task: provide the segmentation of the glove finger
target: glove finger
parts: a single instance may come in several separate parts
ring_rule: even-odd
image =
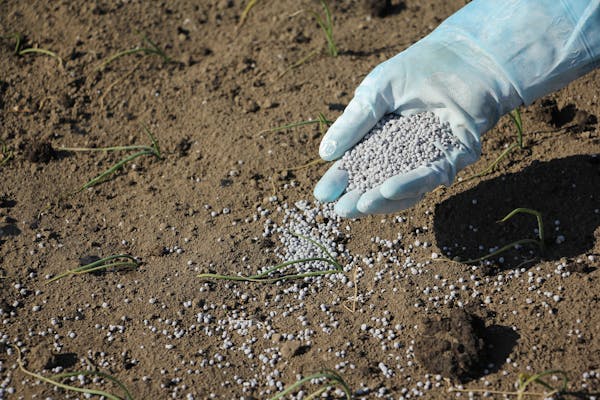
[[[386,63],[382,63],[371,72],[356,89],[354,97],[349,103],[342,114],[329,129],[320,144],[319,153],[324,160],[330,161],[341,157],[343,153],[360,141],[365,135],[379,120],[385,114],[394,111],[391,99],[389,80],[387,71]]]
[[[329,129],[321,142],[319,149],[319,155],[325,160],[329,161],[334,160],[342,156],[344,152],[356,144],[377,122],[384,113],[375,113],[373,106],[362,99],[355,96],[350,102],[342,114]]]
[[[426,166],[419,167],[407,173],[397,175],[386,180],[381,186],[381,194],[386,198],[394,200],[400,200],[406,198],[411,198],[422,195],[434,189],[439,185],[443,185],[447,186],[451,185],[457,172],[466,166],[476,161],[478,157],[475,153],[463,145],[449,150],[440,146],[438,148],[444,153],[443,157]]]
[[[343,193],[347,186],[349,177],[347,171],[339,168],[340,162],[334,163],[322,177],[316,185],[313,192],[315,198],[321,202],[331,202],[336,200]]]
[[[391,200],[383,196],[380,191],[380,187],[377,187],[364,193],[359,200],[357,206],[358,211],[364,214],[387,214],[392,213],[410,208],[420,200],[422,199],[423,195],[418,195],[414,197],[401,199],[402,200]]]
[[[358,201],[360,198],[362,193],[357,190],[344,194],[337,202],[334,207],[334,210],[339,216],[347,218],[359,218],[365,215],[359,211],[356,206]]]
[[[448,183],[448,177],[443,163],[449,164],[444,160],[435,167],[423,166],[404,174],[400,174],[390,178],[383,182],[380,188],[380,192],[383,197],[392,200],[398,200],[414,198],[434,189],[439,185]]]

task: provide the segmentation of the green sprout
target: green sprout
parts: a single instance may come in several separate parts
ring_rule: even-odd
[[[100,148],[74,148],[64,147],[59,150],[71,152],[88,152],[99,151],[106,152],[123,151],[140,150],[135,153],[125,157],[105,171],[83,185],[77,192],[79,192],[108,180],[109,177],[123,167],[127,163],[139,157],[147,155],[154,156],[159,159],[163,159],[157,141],[147,126],[143,126],[143,128],[150,139],[152,143],[151,146],[145,145],[119,146]]]
[[[98,371],[77,371],[58,374],[47,377],[30,371],[25,368],[23,363],[21,351],[17,346],[11,346],[16,349],[18,357],[17,362],[21,371],[27,375],[62,389],[91,395],[104,396],[104,398],[111,400],[135,400],[125,385],[120,381],[111,375]],[[88,376],[94,376],[109,380],[114,383],[124,392],[124,396],[117,396],[101,390],[76,387],[62,383],[61,381],[68,378],[79,376],[79,375]]]
[[[525,374],[523,373],[519,374],[518,383],[518,394],[517,400],[522,400],[527,393],[526,390],[529,385],[533,383],[536,383],[551,391],[543,394],[545,398],[549,397],[566,391],[568,383],[568,379],[566,373],[562,371],[558,370],[548,370],[537,374],[531,375]],[[562,384],[560,388],[555,388],[540,378],[548,375],[561,375],[562,379]]]
[[[517,214],[522,213],[529,214],[535,216],[538,224],[538,239],[521,239],[506,245],[495,251],[487,255],[474,259],[467,260],[462,262],[466,264],[475,263],[494,257],[516,246],[519,246],[527,244],[534,244],[543,252],[545,248],[545,240],[542,216],[540,212],[529,208],[516,208],[499,221],[498,223],[505,222]]]
[[[140,263],[133,256],[125,254],[119,254],[117,255],[112,255],[95,261],[71,270],[66,271],[47,281],[46,284],[56,281],[70,275],[77,275],[87,273],[91,273],[96,271],[105,270],[112,268],[116,269],[119,268],[137,267]]]
[[[343,273],[343,267],[329,251],[323,245],[308,237],[297,233],[292,233],[292,235],[310,242],[323,251],[326,257],[313,257],[287,261],[267,269],[266,271],[250,276],[226,275],[207,273],[199,274],[198,277],[204,279],[211,279],[235,281],[256,282],[272,283],[285,280],[289,280],[302,279],[308,277],[320,276],[339,273]],[[274,277],[270,275],[291,265],[299,264],[309,262],[318,262],[318,261],[327,263],[333,267],[333,269],[294,274],[284,274]]]
[[[293,17],[304,12],[311,14],[315,19],[325,34],[328,47],[328,52],[331,57],[335,57],[339,54],[333,37],[333,25],[331,13],[326,1],[320,0],[322,6],[325,14],[325,18],[324,20],[320,14],[313,10],[300,10],[290,16]],[[277,79],[281,78],[292,70],[302,65],[320,52],[317,48],[291,65],[278,75]]]
[[[294,63],[287,68],[281,73],[277,76],[277,79],[280,79],[290,71],[299,67],[305,63],[313,57],[318,54],[319,50],[313,50],[308,54],[304,57]]]
[[[524,149],[523,140],[523,128],[521,116],[519,109],[516,109],[509,113],[510,117],[516,127],[517,131],[517,135],[516,142],[514,142],[507,148],[492,162],[483,170],[480,172],[467,179],[468,180],[484,176],[490,173],[495,169],[499,162],[515,149]]]
[[[316,158],[304,164],[298,166],[294,166],[286,169],[286,171],[296,171],[305,169],[311,167],[315,165],[324,164],[328,162],[320,158]]]
[[[307,11],[314,17],[321,28],[325,34],[328,47],[328,52],[330,56],[335,57],[338,55],[338,51],[335,42],[333,38],[333,25],[331,13],[326,1],[324,0],[319,0],[323,8],[325,16],[324,20],[317,12],[310,10]]]
[[[1,166],[8,162],[13,156],[13,151],[9,149],[5,142],[2,140],[0,140],[0,166]]]
[[[161,57],[164,63],[169,63],[173,60],[155,43],[151,40],[145,35],[138,33],[142,37],[143,42],[147,44],[147,47],[137,47],[130,49],[121,51],[109,57],[96,68],[96,70],[103,70],[111,63],[119,58],[130,55],[138,53],[142,53],[148,55],[157,55]]]
[[[259,0],[249,0],[246,5],[240,17],[240,19],[236,27],[236,30],[239,30],[244,24],[248,15],[251,10],[256,4]]]
[[[344,393],[347,400],[352,399],[352,393],[348,385],[339,374],[330,370],[326,370],[305,377],[299,380],[269,400],[278,400],[291,393],[307,382],[309,382],[315,379],[325,379],[325,380],[319,389],[305,397],[307,400],[316,398],[329,389],[332,384],[340,386]]]
[[[319,113],[318,118],[313,120],[308,120],[297,122],[276,127],[267,129],[261,131],[256,135],[260,135],[265,133],[276,132],[298,127],[303,126],[314,124],[319,124],[319,128],[322,133],[324,133],[325,128],[330,126],[334,122],[327,119],[323,113]]]
[[[449,392],[474,393],[480,393],[497,394],[507,396],[517,396],[517,400],[523,400],[527,396],[538,396],[542,398],[547,398],[567,392],[568,379],[565,372],[558,370],[547,370],[533,375],[524,374],[524,373],[519,374],[518,380],[516,385],[517,389],[516,391],[505,391],[485,389],[477,389],[469,388],[461,389],[453,387],[449,389]],[[541,379],[548,375],[560,375],[562,378],[562,385],[558,388],[554,388],[552,385]],[[550,392],[533,392],[527,390],[529,386],[534,383],[536,383],[542,386]]]
[[[313,10],[301,10],[291,15],[292,17],[304,12],[306,12],[313,16],[324,33],[325,35],[328,47],[328,52],[330,56],[335,57],[339,54],[333,37],[333,25],[332,16],[329,8],[325,0],[319,0],[322,6],[324,11],[325,17],[324,19],[319,13]]]
[[[20,33],[16,32],[15,33],[1,37],[7,39],[14,38],[15,42],[14,54],[21,56],[28,54],[41,54],[49,56],[56,59],[61,67],[63,65],[63,61],[61,57],[56,53],[46,49],[33,47],[26,48],[22,48],[23,44],[23,37]]]

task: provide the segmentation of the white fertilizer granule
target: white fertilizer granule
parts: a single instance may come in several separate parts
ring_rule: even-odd
[[[400,116],[396,114],[389,114],[385,116],[367,133],[363,139],[342,157],[340,168],[346,170],[349,176],[348,192],[355,190],[366,191],[379,185],[389,178],[412,170],[441,158],[444,154],[437,145],[449,150],[461,146],[460,141],[454,136],[448,123],[441,123],[437,117],[431,112],[427,112],[408,116]]]
[[[303,238],[296,236],[298,234],[315,241],[324,247],[335,258],[342,256],[345,261],[344,271],[351,269],[354,259],[343,244],[348,237],[340,226],[342,222],[341,218],[334,212],[332,203],[326,204],[321,204],[317,202],[299,201],[292,206],[284,204],[281,210],[283,217],[279,225],[269,218],[265,223],[263,237],[277,236],[281,246],[274,248],[274,253],[283,261],[306,259],[325,256],[324,252],[319,247]],[[303,273],[331,269],[331,265],[322,261],[311,261],[293,265],[297,273]],[[337,279],[332,275],[330,279]]]

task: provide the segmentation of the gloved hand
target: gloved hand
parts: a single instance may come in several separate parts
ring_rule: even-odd
[[[495,125],[501,116],[522,104],[529,104],[539,97],[558,89],[600,65],[600,0],[507,0],[503,1],[475,0],[450,17],[430,34],[406,50],[376,67],[357,88],[354,96],[343,113],[328,130],[320,145],[320,156],[327,161],[338,159],[368,132],[384,114],[395,112],[404,115],[431,111],[443,122],[447,121],[464,146],[445,153],[444,157],[430,165],[390,178],[380,185],[364,193],[356,191],[345,193],[349,175],[335,163],[315,186],[314,195],[319,201],[328,202],[338,200],[334,209],[341,216],[353,218],[367,214],[388,213],[411,207],[427,192],[441,184],[450,186],[458,171],[479,158],[481,151],[480,136]]]

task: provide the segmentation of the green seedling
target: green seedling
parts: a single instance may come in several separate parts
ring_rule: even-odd
[[[329,120],[325,117],[323,113],[319,113],[318,118],[313,120],[307,120],[293,123],[280,126],[273,128],[263,130],[257,133],[258,136],[265,133],[276,132],[298,127],[303,126],[314,124],[319,124],[319,128],[322,134],[326,130],[324,129],[330,126],[334,122]]]
[[[317,12],[313,10],[301,10],[293,14],[292,13],[292,17],[304,12],[306,12],[313,16],[324,33],[325,35],[328,47],[328,54],[333,57],[335,57],[339,54],[333,36],[333,27],[332,16],[329,8],[325,0],[320,0],[324,12],[325,18],[324,18]]]
[[[529,214],[535,216],[538,224],[538,239],[521,239],[506,245],[495,251],[487,255],[478,258],[465,261],[460,261],[467,264],[480,262],[498,255],[517,246],[529,244],[534,244],[543,252],[545,248],[545,240],[542,216],[540,212],[529,208],[517,208],[512,211],[503,218],[497,222],[501,223],[505,222],[517,214],[522,213]]]
[[[63,65],[63,61],[61,57],[56,53],[46,49],[40,48],[31,47],[27,48],[22,48],[23,42],[23,37],[19,32],[8,35],[2,38],[8,39],[13,38],[15,41],[15,45],[14,54],[21,56],[28,54],[41,54],[49,56],[56,59],[61,67]]]
[[[326,163],[328,162],[320,158],[316,158],[302,165],[298,166],[291,167],[286,169],[288,171],[296,171],[308,168],[312,166]]]
[[[522,400],[527,393],[526,390],[529,385],[533,383],[536,383],[551,391],[544,393],[544,398],[552,397],[557,394],[563,393],[567,390],[568,380],[566,373],[559,370],[548,370],[537,374],[531,375],[525,374],[523,373],[519,374],[518,383],[518,388],[517,400]],[[562,384],[560,388],[555,388],[541,378],[548,375],[560,375],[562,378]]]
[[[106,257],[71,270],[66,271],[47,281],[46,284],[56,281],[70,275],[76,275],[110,269],[133,268],[137,267],[140,263],[133,256],[125,254],[119,254]]]
[[[304,57],[294,63],[287,68],[281,73],[277,76],[277,79],[279,79],[286,75],[289,72],[299,67],[315,56],[319,53],[319,50],[313,50],[308,54]]]
[[[211,279],[237,281],[272,283],[285,280],[289,280],[302,279],[308,277],[320,276],[339,273],[343,273],[343,267],[331,254],[323,245],[306,236],[295,233],[291,233],[297,237],[303,239],[313,244],[323,251],[326,257],[316,257],[287,261],[272,267],[261,273],[249,276],[229,275],[225,275],[206,273],[198,275],[199,278],[206,279]],[[273,273],[281,270],[291,265],[314,261],[320,261],[331,265],[333,269],[321,271],[317,271],[295,274],[284,274],[272,278]]]
[[[305,377],[299,380],[269,400],[278,400],[293,392],[306,383],[316,379],[325,379],[321,387],[306,397],[304,397],[306,400],[319,398],[331,385],[340,386],[345,395],[346,400],[350,400],[352,397],[352,393],[348,385],[339,374],[330,370],[326,370]]]
[[[0,166],[1,166],[8,162],[13,156],[13,151],[9,149],[5,142],[1,140],[0,141]]]
[[[307,11],[314,17],[321,28],[325,34],[328,47],[328,52],[330,56],[335,57],[339,54],[333,37],[333,25],[331,13],[326,1],[324,0],[319,0],[323,8],[325,16],[325,20],[316,12],[311,10]]]
[[[154,156],[159,159],[163,159],[156,139],[147,126],[143,126],[144,130],[149,137],[152,143],[151,146],[145,145],[120,146],[100,148],[68,148],[66,147],[59,149],[63,151],[74,152],[89,152],[100,151],[104,152],[127,151],[138,150],[137,152],[122,159],[105,171],[83,185],[77,192],[81,191],[106,181],[113,174],[123,167],[127,163],[139,157],[147,155]]]
[[[240,17],[240,19],[236,27],[236,30],[239,30],[244,24],[251,10],[256,4],[259,0],[249,0],[246,5]]]
[[[111,375],[98,371],[77,371],[58,374],[47,377],[30,371],[25,368],[23,363],[21,351],[17,346],[11,346],[17,350],[18,359],[17,361],[20,370],[27,375],[44,382],[65,390],[77,392],[92,395],[102,396],[107,399],[112,400],[135,400],[125,385],[120,381]],[[72,386],[61,382],[62,380],[80,375],[87,376],[93,376],[108,380],[117,385],[124,393],[124,395],[119,396],[111,394],[102,390],[83,388]]]
[[[491,163],[483,170],[480,172],[467,179],[468,180],[484,176],[490,173],[495,169],[499,162],[503,159],[510,153],[517,148],[522,149],[524,148],[523,141],[523,128],[521,116],[519,109],[516,109],[509,113],[509,115],[515,126],[517,130],[517,140],[513,143],[507,148]]]
[[[140,53],[147,55],[156,55],[161,57],[164,63],[169,63],[173,60],[156,44],[145,35],[139,33],[143,41],[148,47],[134,47],[136,48],[121,51],[109,57],[96,68],[96,70],[102,70],[106,68],[109,64],[118,59],[125,56]]]
[[[537,374],[531,375],[520,373],[516,385],[517,391],[504,391],[484,389],[462,389],[451,387],[448,392],[473,393],[480,393],[497,394],[507,396],[516,396],[517,400],[522,400],[530,396],[538,397],[544,399],[567,392],[568,379],[565,372],[558,370],[548,370]],[[562,383],[559,388],[555,388],[541,378],[549,375],[560,375],[562,378]],[[543,392],[533,392],[527,390],[529,386],[534,383],[537,383],[549,391]]]

